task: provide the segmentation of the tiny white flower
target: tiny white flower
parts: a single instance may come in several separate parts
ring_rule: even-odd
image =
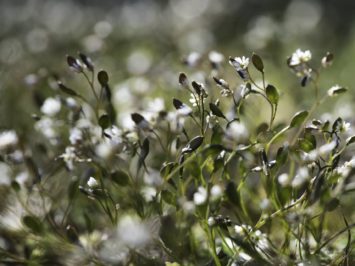
[[[0,133],[0,150],[3,150],[16,145],[18,142],[18,137],[15,131],[11,130],[7,131],[5,131]]]
[[[75,127],[73,128],[71,128],[70,131],[69,136],[69,140],[72,145],[74,145],[78,143],[82,140],[83,136],[82,132],[79,128]]]
[[[292,54],[290,62],[290,66],[296,66],[302,63],[305,63],[311,60],[312,56],[311,52],[309,50],[303,51],[299,49],[298,49]]]
[[[238,142],[242,142],[248,139],[249,135],[248,129],[246,127],[243,123],[236,121],[234,121],[234,122],[230,124],[226,131],[226,136],[230,139]]]
[[[210,191],[211,196],[211,200],[216,200],[220,198],[223,194],[223,191],[220,185],[216,185],[212,186],[212,187]]]
[[[210,61],[216,64],[219,64],[223,62],[225,58],[224,57],[221,53],[215,51],[211,51],[208,55]]]
[[[216,223],[215,219],[213,218],[215,217],[209,217],[207,222],[210,227],[213,227]]]
[[[45,115],[52,116],[56,115],[60,110],[61,108],[61,103],[59,99],[53,98],[49,97],[51,98],[47,98],[41,107],[41,112],[45,114]]]
[[[190,95],[191,97],[189,100],[189,101],[192,105],[192,106],[196,107],[198,104],[197,105],[197,100],[195,96],[191,93]]]
[[[211,128],[212,128],[219,123],[219,121],[217,117],[218,116],[212,115],[214,114],[210,114],[206,116],[206,121],[210,129]]]
[[[207,199],[208,194],[206,189],[205,188],[200,186],[197,191],[198,192],[195,192],[193,196],[194,202],[197,205],[201,205],[205,203]]]
[[[141,221],[136,217],[128,216],[124,216],[126,217],[121,218],[118,224],[117,231],[118,236],[121,241],[127,246],[131,248],[140,248],[146,245],[151,239],[151,233],[149,230],[148,226]]]
[[[309,178],[309,172],[307,167],[303,167],[299,168],[296,175],[292,181],[292,187],[296,187],[295,188],[299,187],[306,182]]]
[[[88,181],[87,180],[87,185],[91,188],[95,188],[99,185],[97,181],[94,177],[90,177]]]
[[[244,70],[248,67],[249,63],[249,58],[244,56],[240,57],[231,58],[230,63],[237,71]]]

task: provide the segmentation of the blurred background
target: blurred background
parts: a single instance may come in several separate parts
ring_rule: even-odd
[[[110,83],[113,90],[116,107],[123,110],[121,118],[133,108],[138,102],[132,102],[132,94],[144,96],[138,99],[148,99],[153,95],[162,95],[167,99],[174,97],[178,88],[177,76],[180,71],[195,73],[194,60],[200,57],[206,57],[212,51],[219,51],[225,58],[224,65],[233,86],[237,86],[239,81],[228,62],[228,56],[250,56],[253,51],[262,56],[265,62],[267,79],[280,90],[286,106],[286,113],[291,112],[303,105],[308,107],[313,98],[306,95],[311,88],[301,88],[299,81],[289,70],[286,65],[286,59],[298,48],[312,51],[314,65],[318,68],[321,59],[328,50],[336,55],[333,66],[322,73],[321,87],[324,92],[335,84],[346,86],[351,90],[355,63],[355,34],[354,19],[355,1],[327,1],[287,0],[264,1],[256,0],[156,0],[114,0],[108,1],[92,0],[62,1],[38,0],[8,1],[2,0],[0,7],[0,129],[12,128],[24,132],[32,131],[31,113],[39,113],[39,107],[47,96],[56,94],[51,77],[54,73],[75,89],[82,90],[86,86],[84,81],[76,76],[68,70],[65,59],[67,54],[76,56],[78,51],[82,51],[93,59],[97,68],[102,68],[110,72]],[[323,106],[324,110],[330,111],[334,109],[334,115],[342,115],[350,118],[353,111],[352,104],[353,93],[348,97],[343,97]],[[183,64],[183,60],[190,62],[189,66]]]

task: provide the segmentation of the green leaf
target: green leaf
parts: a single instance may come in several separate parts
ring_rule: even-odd
[[[232,181],[231,181],[227,184],[226,189],[226,194],[228,199],[233,205],[238,206],[240,205],[240,197],[237,191],[237,189],[235,183]]]
[[[103,130],[107,128],[111,125],[110,117],[106,114],[102,115],[99,119],[99,122],[98,122],[100,126]]]
[[[102,87],[106,86],[108,84],[109,78],[109,77],[106,71],[102,70],[98,73],[97,77],[99,82]]]
[[[125,172],[121,170],[119,170],[112,173],[111,172],[111,177],[112,181],[119,185],[120,186],[127,186],[129,183],[129,175]]]
[[[335,198],[332,198],[329,202],[328,201],[326,205],[325,208],[326,206],[326,211],[330,212],[334,210],[338,207],[340,203],[339,199]]]
[[[205,137],[199,136],[197,136],[191,140],[182,150],[182,154],[186,153],[190,153],[194,151],[200,147],[203,142],[204,138]]]
[[[218,106],[213,103],[210,103],[209,106],[211,111],[215,116],[220,117],[226,119],[225,115],[223,113],[219,108]]]
[[[72,89],[65,86],[62,82],[58,81],[58,85],[60,90],[69,95],[74,96],[78,96],[78,94]]]
[[[270,102],[276,105],[278,103],[279,99],[279,94],[277,90],[274,86],[269,84],[269,86],[268,84],[265,90],[267,98],[271,101]]]
[[[162,178],[163,178],[171,173],[172,171],[177,165],[175,162],[165,162],[161,168],[160,170],[160,174]]]
[[[254,53],[252,55],[252,62],[256,69],[261,72],[263,73],[264,69],[263,61],[262,60],[260,56]]]
[[[38,218],[34,216],[27,215],[22,218],[22,220],[23,224],[32,231],[37,234],[39,234],[43,232],[43,228],[42,223]]]
[[[292,119],[289,127],[291,128],[299,126],[304,122],[308,115],[308,111],[303,110],[305,111],[300,111],[295,114]]]
[[[351,136],[346,139],[346,144],[347,146],[355,142],[355,135],[353,136]]]
[[[161,196],[164,202],[165,201],[167,203],[175,206],[176,202],[174,194],[167,190],[162,190],[161,192]]]

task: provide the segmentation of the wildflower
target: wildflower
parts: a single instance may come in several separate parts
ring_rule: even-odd
[[[223,193],[222,189],[220,185],[216,185],[212,186],[212,187],[210,191],[211,196],[211,200],[215,200],[219,199],[222,195]]]
[[[303,167],[299,168],[296,175],[292,181],[292,187],[296,187],[295,188],[299,187],[307,181],[309,177],[309,173],[307,167]]]
[[[46,99],[41,108],[41,112],[45,114],[45,115],[52,116],[56,115],[60,110],[61,108],[61,103],[59,99],[53,98],[52,99],[51,97]]]
[[[90,177],[88,181],[87,180],[87,185],[91,188],[95,188],[99,185],[95,178],[94,177]]]
[[[214,114],[210,114],[206,116],[206,121],[208,124],[209,128],[212,128],[219,123],[219,121],[217,117],[218,116],[212,115]]]
[[[227,138],[228,138],[237,142],[242,142],[248,139],[249,135],[248,129],[246,127],[243,123],[236,121],[232,122],[227,129],[226,134]]]
[[[221,64],[224,60],[225,59],[223,55],[222,54],[215,51],[211,51],[208,55],[210,61],[215,64]]]
[[[18,137],[15,131],[11,130],[7,131],[4,131],[0,133],[0,150],[4,150],[10,147],[15,146],[18,142]]]
[[[75,152],[75,148],[70,146],[65,148],[65,153],[59,156],[61,157],[66,164],[69,170],[72,170],[74,167],[74,161],[78,158]]]
[[[197,205],[201,205],[205,203],[207,199],[208,193],[207,195],[207,190],[203,187],[200,186],[197,191],[197,192],[194,193],[193,199],[195,204]]]
[[[249,58],[248,58],[244,56],[240,57],[230,58],[229,63],[238,71],[247,69],[247,68],[249,64]]]
[[[224,97],[229,97],[233,94],[231,90],[229,89],[227,89],[223,88],[220,93],[221,93],[221,96]]]
[[[78,144],[82,139],[83,137],[82,131],[79,128],[75,127],[70,129],[69,140],[72,145]]]
[[[303,51],[299,49],[297,49],[292,55],[289,64],[291,66],[296,66],[302,64],[300,63],[305,63],[311,60],[312,56],[311,52],[309,50]]]
[[[189,100],[189,101],[192,105],[193,106],[195,107],[198,106],[197,98],[194,96],[195,95],[191,93],[190,95],[191,97]]]
[[[215,219],[213,218],[215,217],[209,217],[207,221],[207,222],[210,227],[213,227],[216,223]]]
[[[151,233],[150,233],[147,225],[140,221],[137,217],[129,216],[128,215],[120,219],[119,224],[118,222],[117,233],[119,238],[124,244],[130,248],[139,248],[146,245],[150,240],[151,238]]]

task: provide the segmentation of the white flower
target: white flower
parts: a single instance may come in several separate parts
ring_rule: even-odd
[[[56,115],[60,110],[61,108],[61,103],[59,99],[53,98],[47,98],[43,104],[41,108],[41,112],[45,114],[45,115],[52,116]]]
[[[72,170],[74,167],[74,162],[77,158],[77,156],[75,152],[75,148],[73,147],[66,147],[65,151],[66,152],[59,157],[63,159],[69,169]]]
[[[290,66],[294,66],[299,65],[299,64],[309,62],[307,61],[311,60],[312,56],[311,52],[309,50],[303,51],[299,49],[297,49],[292,55],[290,62]]]
[[[69,138],[70,143],[74,145],[78,143],[82,140],[83,135],[81,130],[79,128],[75,127],[70,129]]]
[[[11,130],[7,131],[5,131],[0,133],[0,150],[3,150],[16,145],[18,142],[18,137],[15,131]]]
[[[220,94],[221,92],[221,96],[226,97],[230,97],[232,95],[232,91],[230,89],[222,88]]]
[[[211,200],[216,200],[220,198],[222,196],[223,192],[223,191],[220,185],[216,185],[212,186],[212,187],[210,191],[211,196]]]
[[[199,186],[197,192],[194,193],[193,198],[195,204],[197,205],[201,205],[205,203],[207,199],[208,194],[206,189],[205,188],[200,186],[200,188]]]
[[[118,224],[117,231],[118,236],[121,241],[127,246],[131,248],[138,248],[142,247],[148,243],[150,241],[151,237],[151,233],[149,230],[148,226],[141,221],[136,217],[128,216],[124,216],[126,217],[121,218]]]
[[[206,121],[210,129],[211,128],[212,128],[219,123],[219,121],[217,117],[218,116],[216,116],[212,114],[206,116]]]
[[[249,63],[249,58],[244,56],[240,57],[231,58],[229,61],[230,63],[237,71],[244,70],[248,67]]]
[[[246,127],[243,123],[236,121],[234,121],[234,122],[230,124],[228,128],[227,127],[226,136],[230,139],[238,142],[242,142],[248,139],[249,135],[248,129]]]
[[[207,222],[210,227],[214,226],[216,223],[215,219],[213,218],[215,217],[209,217]]]
[[[90,177],[88,181],[87,180],[87,184],[90,188],[94,188],[98,186],[99,185],[95,178],[94,177]]]
[[[299,187],[309,179],[309,175],[308,168],[306,167],[303,167],[299,168],[296,175],[292,181],[292,187],[296,187],[295,188]]]
[[[223,62],[224,60],[224,56],[222,54],[215,51],[211,51],[208,55],[210,61],[216,64],[219,64]]]
[[[343,121],[342,122],[342,123],[339,128],[340,133],[341,132],[345,132],[349,131],[350,127],[351,129],[351,124],[349,122]]]
[[[195,106],[193,107],[197,106],[197,100],[195,96],[193,96],[195,95],[191,93],[190,95],[191,97],[189,100],[189,102],[193,105],[191,106]]]

